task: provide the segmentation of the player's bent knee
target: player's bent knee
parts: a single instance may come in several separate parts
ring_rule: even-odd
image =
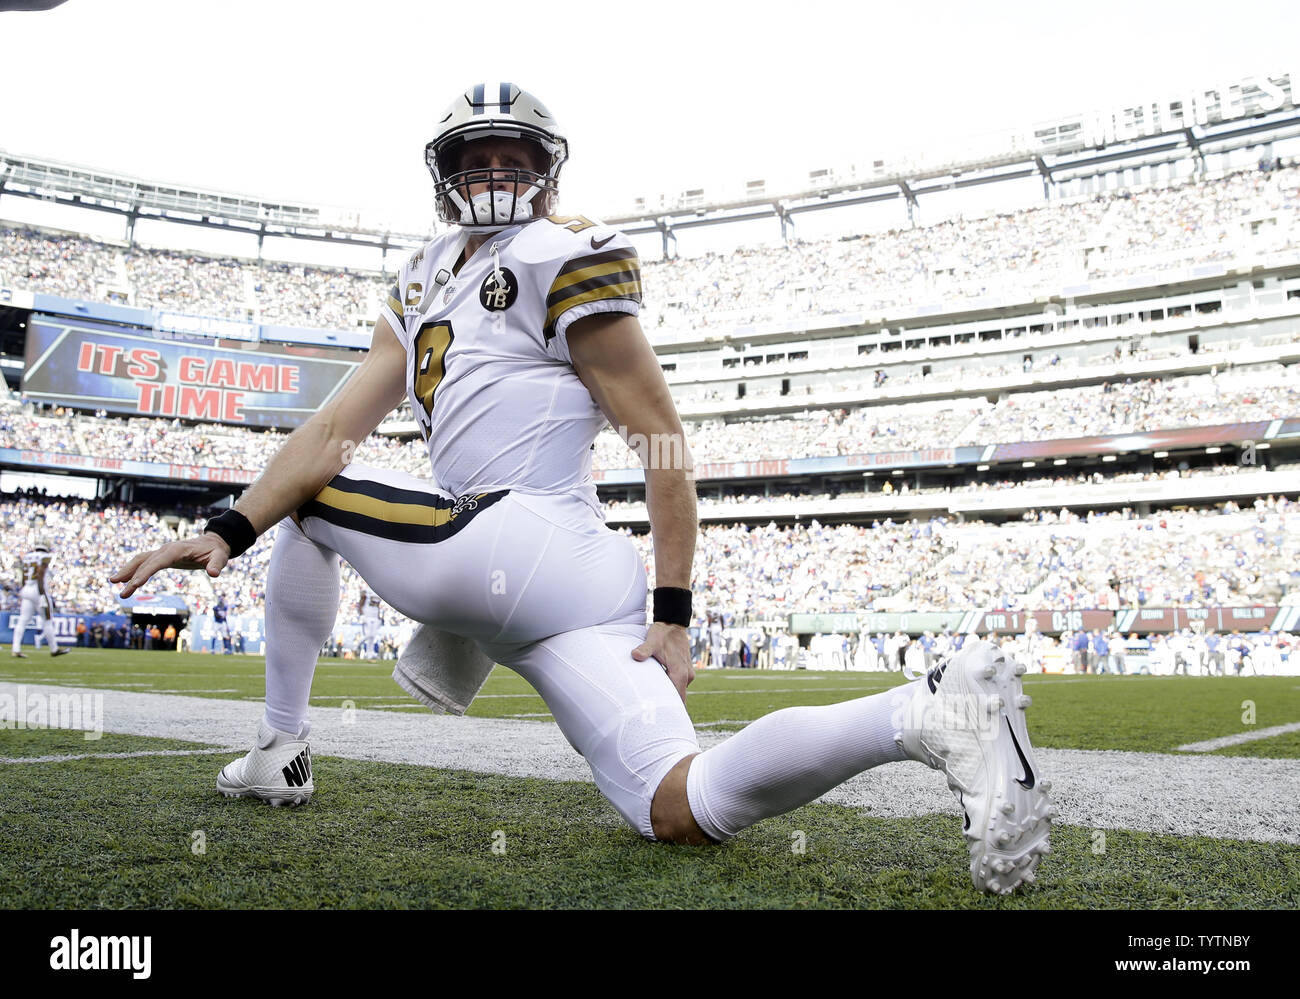
[[[665,776],[655,791],[651,808],[651,823],[656,842],[689,845],[707,845],[717,843],[705,834],[696,821],[690,807],[687,792],[687,777],[691,763],[697,754],[692,754],[679,761]]]

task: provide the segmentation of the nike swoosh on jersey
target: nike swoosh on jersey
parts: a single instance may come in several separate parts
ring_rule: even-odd
[[[602,240],[597,241],[595,237],[591,237],[590,242],[592,249],[599,249],[601,248],[613,239],[616,234],[611,234]]]

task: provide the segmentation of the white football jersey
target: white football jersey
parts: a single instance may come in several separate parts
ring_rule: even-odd
[[[21,563],[22,579],[20,584],[24,587],[30,584],[39,586],[41,570],[49,565],[52,556],[47,550],[37,549],[26,553],[22,556]]]
[[[596,511],[600,510],[591,476],[592,444],[606,419],[573,369],[565,335],[573,320],[599,312],[638,313],[641,299],[639,259],[628,238],[615,230],[582,217],[550,216],[491,235],[456,275],[451,273],[468,236],[455,231],[433,239],[404,265],[382,311],[408,353],[407,389],[413,412],[426,440],[435,484],[455,497],[506,489],[545,494],[578,491]]]
[[[362,615],[367,618],[377,618],[380,613],[380,608],[382,601],[378,594],[372,589],[364,585],[361,603],[362,603]]]

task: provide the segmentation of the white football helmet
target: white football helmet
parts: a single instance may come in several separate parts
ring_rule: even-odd
[[[437,135],[425,148],[426,163],[435,181],[435,199],[440,220],[465,227],[469,232],[489,232],[553,213],[558,196],[558,179],[562,165],[568,158],[568,142],[558,131],[558,125],[543,104],[532,95],[509,82],[478,84],[457,97],[439,120]],[[461,169],[461,153],[466,143],[488,136],[525,140],[537,148],[536,166],[545,166],[544,173],[529,169]],[[468,185],[487,182],[491,189],[471,199]],[[527,189],[516,196],[517,185],[527,185]]]

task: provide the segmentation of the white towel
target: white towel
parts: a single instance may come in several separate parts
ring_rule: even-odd
[[[495,664],[473,641],[426,625],[420,625],[396,663],[393,678],[405,691],[437,713],[463,715],[484,684]]]

